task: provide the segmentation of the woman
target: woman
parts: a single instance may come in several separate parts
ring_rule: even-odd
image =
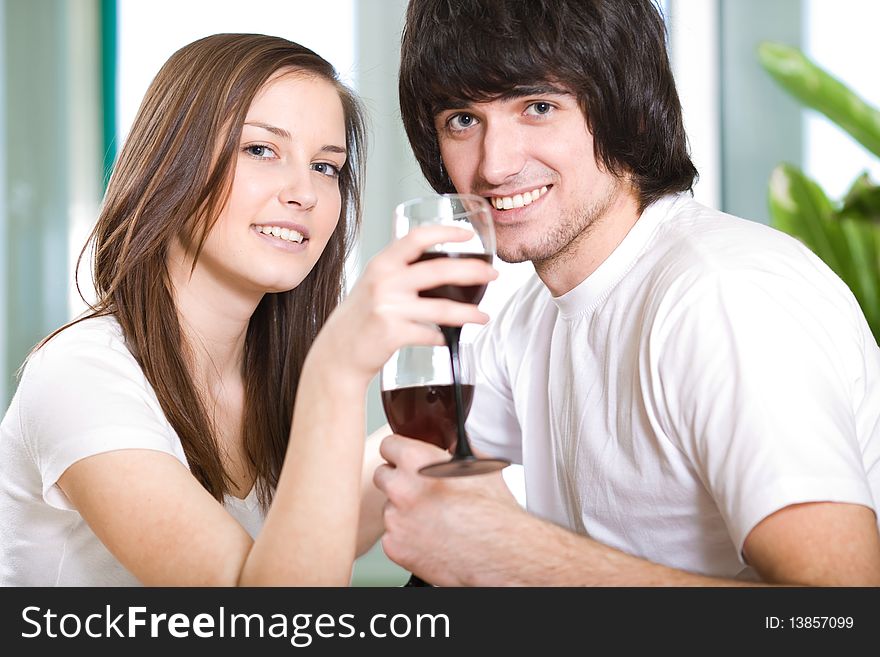
[[[458,324],[486,319],[474,306],[418,297],[418,291],[446,282],[475,284],[495,276],[484,263],[433,261],[410,265],[430,244],[467,237],[454,230],[424,230],[395,243],[374,259],[348,299],[340,305],[344,260],[358,217],[364,128],[358,103],[337,80],[332,66],[308,49],[277,37],[224,34],[204,38],[179,50],[163,67],[149,89],[115,169],[93,235],[97,300],[90,313],[46,338],[27,361],[18,390],[0,428],[0,584],[13,585],[345,585],[349,580],[357,542],[363,448],[364,395],[369,381],[394,350],[405,344],[443,344],[431,323]]]

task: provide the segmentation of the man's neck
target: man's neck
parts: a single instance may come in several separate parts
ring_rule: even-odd
[[[590,225],[556,255],[543,261],[533,263],[537,274],[554,297],[563,295],[576,287],[590,276],[614,252],[640,217],[638,195],[629,185],[620,185],[615,193],[610,197],[607,205]]]

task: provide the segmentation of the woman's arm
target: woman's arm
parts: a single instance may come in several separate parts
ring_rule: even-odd
[[[373,477],[377,468],[386,462],[380,453],[380,445],[382,440],[392,433],[390,427],[386,424],[371,434],[367,439],[365,445],[361,484],[361,501],[358,530],[357,545],[357,555],[361,556],[374,546],[384,531],[384,527],[382,515],[387,498],[374,484]]]
[[[468,237],[467,232],[443,226],[416,230],[385,249],[368,266],[349,298],[337,308],[313,345],[301,373],[290,441],[279,482],[263,528],[255,542],[174,456],[148,450],[130,450],[109,452],[85,458],[66,469],[58,484],[103,543],[141,582],[151,585],[348,585],[357,545],[364,443],[364,396],[370,380],[395,350],[407,344],[443,344],[435,324],[485,323],[487,317],[474,306],[418,296],[418,291],[444,284],[475,284],[489,281],[497,274],[487,265],[475,259],[466,261],[439,259],[412,264],[429,245]]]

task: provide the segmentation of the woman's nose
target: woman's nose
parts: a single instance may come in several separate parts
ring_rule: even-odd
[[[309,168],[305,173],[301,172],[289,173],[286,178],[279,192],[279,200],[286,205],[297,205],[304,210],[308,210],[314,207],[317,201],[317,197],[312,179],[313,173]]]

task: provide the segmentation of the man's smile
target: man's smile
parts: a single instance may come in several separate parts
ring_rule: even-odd
[[[495,209],[500,210],[506,210],[520,208],[529,205],[545,194],[549,189],[547,185],[532,190],[515,194],[508,196],[491,196],[487,198]]]

